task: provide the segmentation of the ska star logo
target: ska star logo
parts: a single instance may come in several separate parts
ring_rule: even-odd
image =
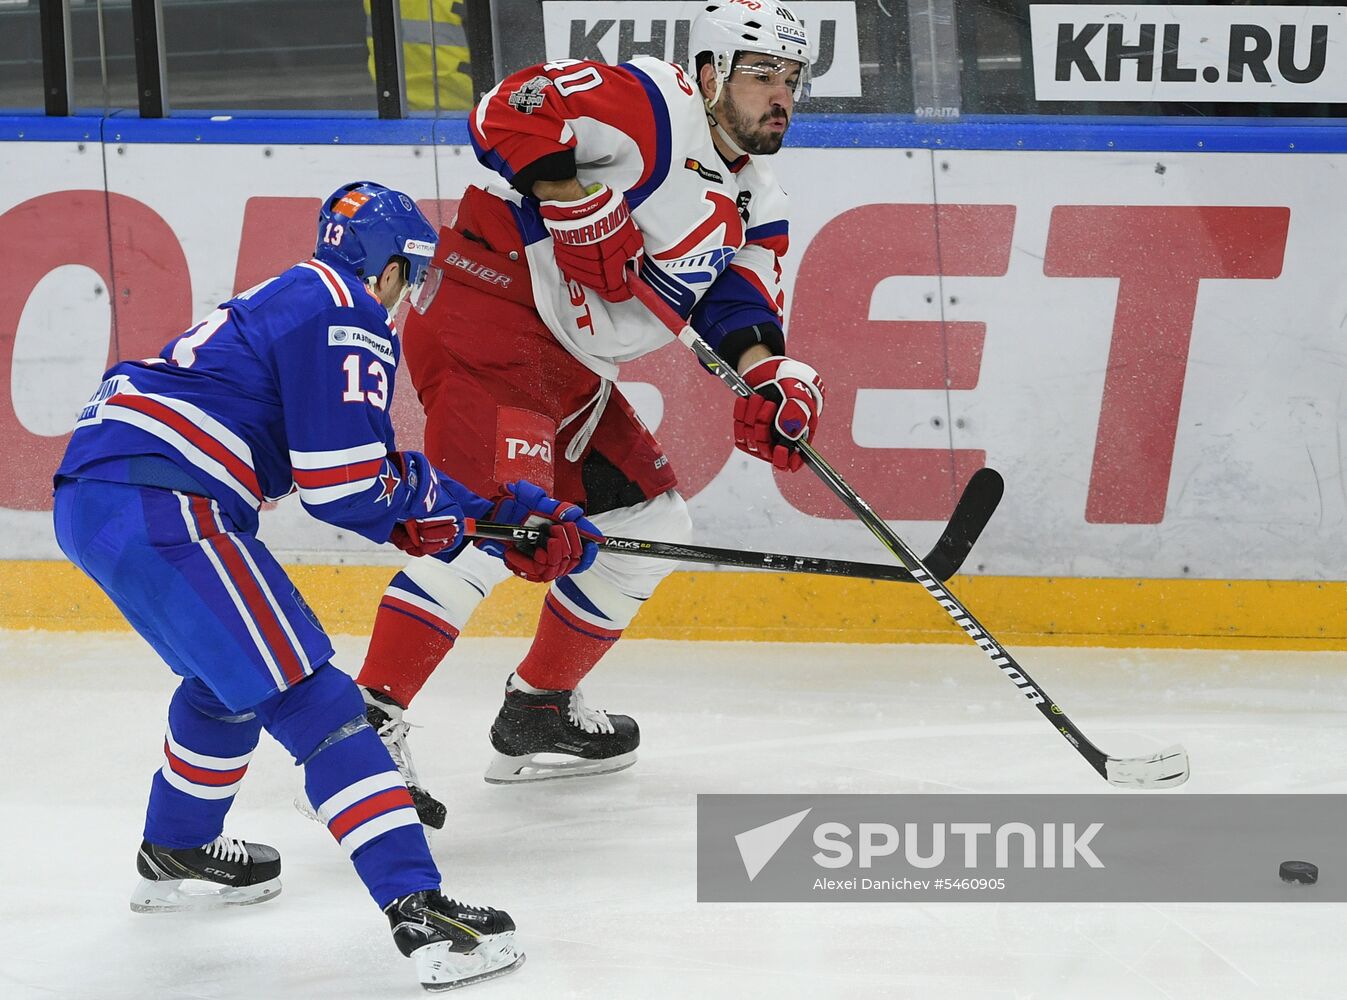
[[[391,506],[393,495],[401,482],[391,461],[386,460],[381,473],[378,477],[381,492],[375,502],[382,501]]]

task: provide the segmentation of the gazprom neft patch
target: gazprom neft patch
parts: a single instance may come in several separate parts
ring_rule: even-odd
[[[976,901],[1017,902],[1346,902],[1347,893],[1347,795],[1115,794],[1073,795],[699,795],[697,803],[698,900],[703,902]],[[1286,881],[1287,858],[1305,859],[1294,870],[1316,868],[1317,879],[1294,885]]]
[[[1139,102],[1186,101],[1309,103],[1347,103],[1347,6],[1252,6],[1031,4],[1030,8],[1035,94],[1038,101],[1116,101]]]

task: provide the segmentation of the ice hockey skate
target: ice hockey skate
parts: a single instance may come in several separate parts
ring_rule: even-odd
[[[484,777],[488,783],[501,784],[603,774],[625,769],[635,763],[640,740],[638,724],[629,716],[613,715],[586,705],[579,689],[530,694],[507,684],[505,701],[491,729],[491,741],[496,753]]]
[[[379,735],[408,787],[414,806],[423,825],[437,830],[443,827],[447,812],[445,805],[429,794],[421,785],[406,742],[410,726],[403,718],[403,708],[394,701],[381,693],[360,687],[366,706],[366,719]]]
[[[134,912],[165,912],[248,905],[275,898],[281,893],[279,853],[272,847],[221,836],[211,843],[198,848],[174,849],[142,842],[137,857],[137,869],[142,877],[131,897],[130,906]]]
[[[422,986],[429,991],[446,991],[507,974],[523,964],[525,957],[514,942],[515,924],[506,912],[488,907],[471,906],[445,897],[438,891],[428,890],[401,897],[385,908],[395,942],[402,953],[414,960]]]
[[[436,830],[443,828],[447,813],[446,807],[422,788],[413,762],[406,744],[406,738],[411,725],[403,720],[401,706],[377,692],[360,688],[366,704],[366,720],[379,736],[407,786],[419,818],[423,825]],[[294,800],[294,806],[301,814],[316,821],[322,821],[301,786]]]

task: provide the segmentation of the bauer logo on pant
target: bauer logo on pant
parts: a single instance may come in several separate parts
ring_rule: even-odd
[[[456,251],[450,251],[444,261],[445,265],[459,269],[468,275],[488,283],[502,287],[509,287],[512,282],[512,277],[501,273],[490,267],[464,256]]]

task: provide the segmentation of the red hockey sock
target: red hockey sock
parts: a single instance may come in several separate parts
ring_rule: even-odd
[[[544,603],[533,644],[516,671],[518,677],[532,687],[543,690],[570,690],[575,688],[621,635],[623,630],[603,628],[580,618],[559,602],[550,592]]]
[[[388,694],[402,707],[407,707],[455,643],[460,631],[448,622],[431,614],[426,607],[412,604],[387,591],[380,604],[366,658],[356,681],[362,686]]]

